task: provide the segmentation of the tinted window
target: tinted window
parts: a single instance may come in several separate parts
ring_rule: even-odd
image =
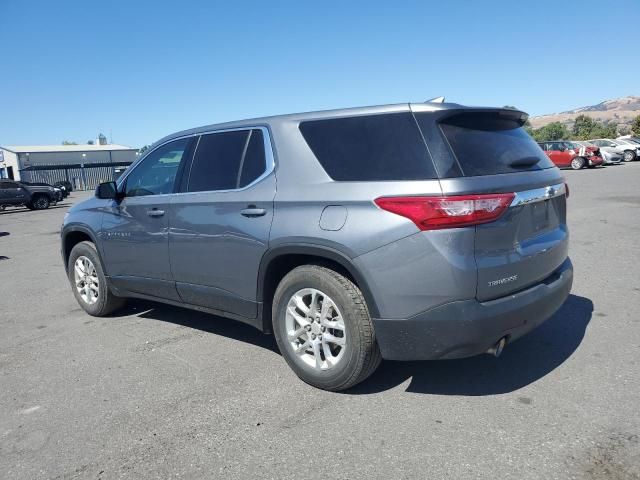
[[[238,187],[245,187],[256,179],[266,171],[266,163],[263,134],[261,130],[252,130],[248,146],[246,152],[244,160],[242,163],[242,170]]]
[[[262,131],[258,130],[243,130],[229,132],[215,133],[202,136],[197,147],[188,183],[188,191],[210,191],[235,189],[246,186],[264,173],[266,165]]]
[[[459,114],[445,119],[440,123],[442,131],[458,161],[463,172],[464,176],[477,176],[533,170],[553,167],[553,163],[543,153],[540,147],[526,132],[517,121],[494,113],[473,112]],[[551,145],[554,150],[556,145]]]
[[[127,197],[150,195],[165,194],[172,193],[178,169],[190,140],[191,139],[181,139],[169,143],[159,148],[152,152],[139,164],[134,169],[127,177],[125,191]]]
[[[300,129],[305,140],[324,169],[332,179],[340,181],[411,180],[434,179],[436,175],[419,130],[411,113],[398,113],[301,122]]]

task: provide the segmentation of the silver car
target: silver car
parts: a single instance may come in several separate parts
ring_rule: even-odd
[[[467,107],[448,103],[402,104],[277,116],[212,125],[175,133],[157,142],[115,182],[100,184],[94,197],[71,208],[61,230],[63,262],[77,303],[92,316],[110,315],[132,297],[178,305],[241,321],[275,337],[282,356],[302,380],[325,390],[345,390],[374,373],[381,360],[452,359],[487,353],[499,355],[503,348],[547,320],[563,303],[571,290],[573,271],[568,255],[566,200],[568,192],[562,175],[522,127],[528,115],[511,109]]]
[[[619,139],[615,140],[609,139],[596,139],[592,140],[589,140],[589,142],[601,148],[605,147],[611,149],[617,153],[622,155],[625,162],[636,160],[640,154],[640,145],[631,141]]]

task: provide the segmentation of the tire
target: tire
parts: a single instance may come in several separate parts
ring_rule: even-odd
[[[275,292],[272,313],[274,334],[282,356],[299,378],[312,386],[329,391],[345,390],[363,381],[373,373],[381,362],[381,354],[376,342],[374,330],[364,297],[356,285],[348,279],[335,271],[319,265],[304,265],[294,269],[283,278]],[[316,295],[316,309],[312,307],[313,291]],[[301,300],[304,308],[299,308],[296,299]],[[287,335],[295,331],[298,337]],[[319,313],[325,313],[324,318],[320,319]],[[289,305],[297,306],[289,310]]]
[[[50,205],[50,199],[45,195],[36,195],[33,199],[30,204],[33,208],[31,209],[38,210],[48,209]]]
[[[72,290],[79,305],[90,315],[100,317],[107,315],[122,307],[125,303],[125,299],[112,294],[108,286],[102,265],[94,244],[86,240],[75,245],[70,254],[67,267],[68,275]],[[84,271],[89,279],[77,284],[76,279],[76,263],[79,259],[83,267],[80,271]],[[83,288],[84,294],[79,291],[80,286],[87,286],[87,289]],[[88,259],[92,268],[87,268],[88,264],[83,259]]]
[[[574,170],[578,170],[582,169],[585,165],[585,159],[582,157],[574,157],[571,162],[571,168]]]
[[[623,159],[625,162],[629,162],[635,160],[637,155],[636,154],[636,153],[631,150],[625,150],[623,155]]]

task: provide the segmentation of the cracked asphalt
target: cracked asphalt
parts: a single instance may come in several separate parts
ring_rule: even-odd
[[[499,359],[483,356],[462,360],[434,362],[384,362],[376,375],[347,393],[326,393],[305,385],[290,371],[278,353],[273,338],[231,320],[137,300],[113,318],[90,318],[76,304],[61,265],[58,230],[67,207],[88,194],[75,192],[63,205],[45,211],[9,210],[0,213],[0,479],[165,478],[369,478],[640,479],[640,162],[590,170],[564,172],[572,192],[569,199],[570,251],[576,274],[572,295],[558,313],[532,334],[508,346]]]

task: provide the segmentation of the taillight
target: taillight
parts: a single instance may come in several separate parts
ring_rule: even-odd
[[[496,193],[494,194],[486,194],[451,196],[382,197],[378,198],[374,202],[382,209],[406,217],[413,221],[420,230],[431,230],[462,227],[492,222],[499,218],[509,206],[514,199],[515,193]]]

